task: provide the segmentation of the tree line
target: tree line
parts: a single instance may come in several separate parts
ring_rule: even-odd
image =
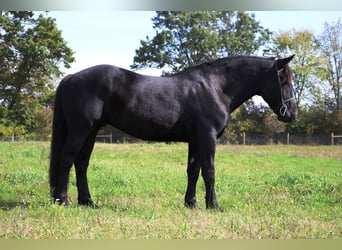
[[[48,13],[20,12],[11,11],[7,12],[1,11],[0,18],[0,135],[9,136],[13,134],[20,135],[25,135],[35,139],[47,139],[51,133],[52,107],[55,89],[54,80],[62,76],[61,66],[69,68],[74,59],[72,49],[68,47],[66,41],[62,38],[62,33],[57,27],[56,20],[48,16]]]
[[[321,32],[317,35],[308,30],[291,30],[274,33],[260,24],[253,13],[234,11],[157,11],[151,20],[156,35],[140,41],[140,47],[136,49],[131,69],[135,70],[151,67],[162,69],[164,75],[172,74],[209,60],[232,55],[261,55],[273,57],[281,57],[296,54],[290,65],[293,73],[293,83],[296,90],[295,96],[299,107],[298,120],[292,124],[279,123],[265,103],[251,99],[233,113],[225,135],[232,137],[243,133],[268,134],[285,132],[308,134],[316,134],[329,133],[342,134],[342,90],[342,24],[340,19],[333,23],[325,23]],[[0,135],[22,134],[37,139],[50,139],[52,110],[55,87],[54,80],[62,77],[61,66],[68,68],[74,60],[72,49],[68,47],[56,25],[56,20],[50,17],[48,13],[22,12],[1,12],[0,25]]]

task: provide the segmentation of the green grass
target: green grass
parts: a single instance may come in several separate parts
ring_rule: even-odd
[[[303,238],[342,238],[342,147],[282,146],[218,146],[216,157],[216,185],[218,200],[225,212],[221,213],[205,210],[203,179],[199,179],[197,195],[200,210],[189,210],[182,205],[187,179],[186,174],[187,144],[129,144],[113,145],[97,144],[91,159],[88,173],[91,193],[99,208],[95,209],[80,207],[76,204],[77,196],[74,170],[70,174],[69,194],[72,204],[67,208],[52,204],[49,198],[48,184],[47,180],[49,147],[49,143],[23,142],[21,143],[0,143],[0,238],[103,238],[107,239],[120,238],[174,239],[183,238],[217,238],[221,239],[240,238],[272,239]]]

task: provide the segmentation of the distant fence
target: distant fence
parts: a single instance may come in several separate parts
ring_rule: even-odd
[[[287,145],[285,144],[304,145],[342,145],[342,135],[335,135],[334,133],[328,134],[318,134],[313,135],[301,134],[296,134],[284,133],[268,135],[262,134],[252,134],[244,133],[240,135],[222,136],[217,143],[221,144],[244,145],[261,145],[280,144]],[[129,143],[140,142],[140,140],[124,133],[112,132],[114,133],[102,134],[98,134],[96,137],[96,142],[107,143]],[[5,137],[0,135],[0,141],[12,142],[19,141],[31,141],[33,138],[25,138],[25,136],[16,136],[14,135]]]
[[[24,137],[26,136],[19,135],[21,136],[14,135],[14,134],[10,136],[4,136],[0,135],[0,141],[5,142],[11,142],[22,141],[26,141],[31,140]]]
[[[242,135],[223,138],[220,143],[226,144],[249,145],[261,145],[280,144],[287,145],[291,144],[296,145],[342,145],[342,136],[337,136],[333,134],[315,134],[311,135],[305,134],[296,134],[284,133],[268,135],[260,134],[253,134],[243,133]]]
[[[268,135],[262,134],[252,134],[244,133],[240,135],[224,136],[219,139],[218,143],[221,144],[246,145],[261,145],[280,144],[287,145],[285,144],[302,145],[342,145],[342,136],[338,135],[330,134],[318,134],[313,135],[301,134],[296,134],[284,133]],[[133,137],[123,133],[122,134],[116,133],[110,133],[112,134],[100,135],[96,137],[96,142],[113,143],[132,143],[142,141]]]
[[[96,136],[96,142],[110,143],[110,145],[113,141],[113,135],[111,132],[110,134],[104,135],[99,134],[99,135]]]
[[[335,141],[339,141],[340,142],[336,144],[342,144],[342,135],[334,135],[334,133],[331,133],[331,145],[335,145]],[[339,140],[335,140],[335,138],[339,138]]]

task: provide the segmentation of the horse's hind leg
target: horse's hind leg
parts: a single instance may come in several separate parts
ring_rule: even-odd
[[[188,156],[188,168],[187,166],[188,183],[185,198],[185,206],[189,208],[197,208],[196,195],[196,186],[199,175],[200,170],[200,166],[197,158],[198,158],[195,154],[195,145],[192,144],[194,143],[189,143]]]
[[[91,154],[95,143],[95,139],[98,129],[94,129],[89,135],[82,149],[79,153],[75,161],[76,177],[78,193],[78,202],[80,205],[95,206],[91,198],[91,196],[89,190],[87,178],[87,171]]]
[[[57,177],[56,186],[53,191],[53,196],[54,200],[60,204],[68,205],[67,186],[68,186],[70,169],[72,166],[78,154],[82,148],[84,143],[85,142],[89,132],[81,130],[76,132],[71,131],[70,130],[65,143],[61,152],[59,156],[59,165],[57,171]]]

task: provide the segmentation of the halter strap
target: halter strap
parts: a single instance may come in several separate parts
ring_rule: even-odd
[[[282,87],[280,81],[279,73],[285,70],[285,67],[279,70],[278,71],[278,78],[280,86],[281,98],[282,103],[279,109],[279,111],[280,115],[284,117],[285,116],[288,109],[287,103],[290,101],[295,100],[294,91],[293,92],[293,87],[291,87],[292,97],[285,99],[283,94]]]
[[[283,69],[278,70],[278,76],[279,74],[279,73],[285,70],[285,67],[281,68]]]

